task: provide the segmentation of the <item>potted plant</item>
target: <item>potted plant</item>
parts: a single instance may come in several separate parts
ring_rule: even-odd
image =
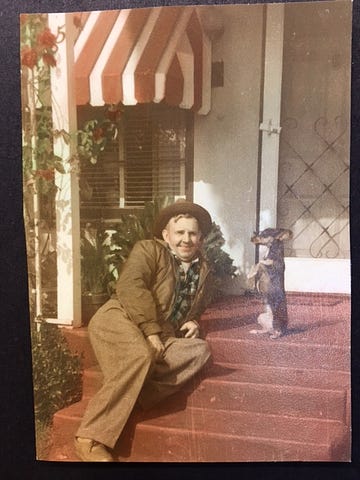
[[[111,292],[111,285],[114,280],[113,269],[110,262],[111,256],[110,246],[107,244],[108,235],[105,229],[100,226],[97,227],[91,223],[87,223],[82,233],[81,240],[81,273],[82,295],[82,324],[87,325],[90,319],[101,305],[108,299]]]

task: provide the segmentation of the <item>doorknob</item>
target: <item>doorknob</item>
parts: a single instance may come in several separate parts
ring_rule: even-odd
[[[264,122],[260,123],[259,129],[268,133],[268,135],[275,134],[280,134],[281,130],[281,126],[279,125],[273,125],[271,119],[269,119],[267,123]]]

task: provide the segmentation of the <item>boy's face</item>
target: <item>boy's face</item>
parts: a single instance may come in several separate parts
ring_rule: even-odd
[[[202,235],[196,219],[192,217],[191,218],[181,217],[177,219],[172,218],[162,233],[164,239],[169,245],[172,250],[182,262],[191,262],[196,255],[202,243],[201,239]]]

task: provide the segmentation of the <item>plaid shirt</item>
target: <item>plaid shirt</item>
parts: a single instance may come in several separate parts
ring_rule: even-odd
[[[172,313],[170,318],[172,323],[176,329],[180,327],[191,307],[197,290],[199,280],[200,268],[200,262],[198,258],[192,261],[187,271],[186,272],[180,260],[173,254],[176,262],[178,266],[177,273],[175,296],[175,301]]]

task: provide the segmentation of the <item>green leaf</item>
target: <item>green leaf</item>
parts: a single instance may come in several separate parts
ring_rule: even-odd
[[[64,174],[66,173],[66,171],[63,165],[62,159],[56,159],[54,163],[54,167],[59,173]],[[59,158],[58,156],[57,158]]]
[[[80,357],[71,353],[65,338],[60,330],[54,325],[44,323],[40,325],[40,330],[38,333],[34,322],[32,322],[31,328],[33,370],[34,399],[35,415],[37,421],[49,422],[55,411],[81,399],[82,391],[82,370]]]

